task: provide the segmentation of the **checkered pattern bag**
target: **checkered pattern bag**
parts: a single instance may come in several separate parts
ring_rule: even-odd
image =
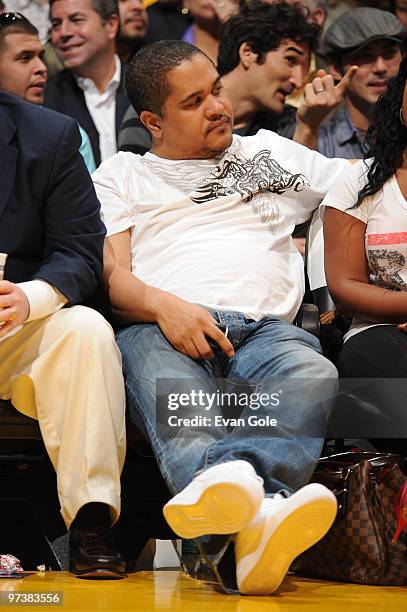
[[[387,585],[407,585],[407,530],[402,531],[396,542],[392,542],[397,528],[397,517],[407,519],[407,505],[400,505],[400,499],[407,497],[407,479],[400,468],[403,458],[399,455],[350,452],[321,459],[314,474],[313,481],[322,483],[334,492],[338,501],[338,515],[331,529],[323,539],[296,559],[292,567],[295,572],[304,576],[364,584]]]

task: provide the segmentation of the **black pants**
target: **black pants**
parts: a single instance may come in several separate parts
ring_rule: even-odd
[[[353,336],[344,344],[339,357],[337,365],[340,376],[346,378],[407,378],[407,334],[397,330],[395,325],[383,325],[370,328]]]
[[[343,395],[339,397],[337,411],[351,418],[358,419],[358,415],[362,415],[361,420],[365,419],[367,433],[370,429],[375,418],[380,423],[377,438],[373,436],[372,441],[379,450],[407,453],[407,382],[407,334],[398,331],[395,325],[384,325],[370,328],[351,337],[344,345],[338,358],[337,367],[341,379],[393,379],[387,383],[375,381],[351,388],[360,390],[355,393],[348,391],[350,381],[343,380]],[[371,434],[363,435],[363,431],[358,431],[358,436],[372,438]]]

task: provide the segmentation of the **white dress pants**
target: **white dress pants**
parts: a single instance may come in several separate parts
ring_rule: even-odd
[[[91,502],[100,502],[109,505],[113,524],[120,514],[120,476],[124,461],[126,441],[125,428],[125,396],[120,353],[116,345],[111,325],[98,313],[87,307],[75,306],[60,310],[45,318],[28,323],[14,335],[0,342],[0,399],[10,399],[17,410],[38,420],[45,446],[57,474],[57,484],[62,516],[68,528],[82,506]]]

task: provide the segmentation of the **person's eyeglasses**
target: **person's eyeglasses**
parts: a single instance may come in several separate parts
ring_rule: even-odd
[[[9,12],[5,12],[0,14],[0,27],[8,26],[12,24],[14,22],[24,19],[23,15],[19,13]]]

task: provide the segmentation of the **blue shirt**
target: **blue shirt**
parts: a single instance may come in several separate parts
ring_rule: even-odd
[[[96,166],[89,138],[85,130],[78,124],[81,136],[81,141],[80,152],[82,155],[89,173],[92,174],[96,170]]]
[[[317,150],[329,158],[360,159],[364,157],[364,138],[358,130],[353,126],[345,105],[344,104],[320,126]]]

